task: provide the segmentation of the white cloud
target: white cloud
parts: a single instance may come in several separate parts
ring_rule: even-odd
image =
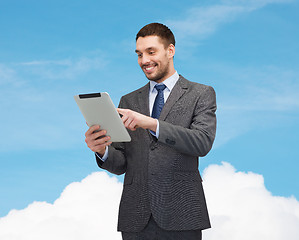
[[[11,79],[13,74],[14,76],[14,72],[13,70],[8,68],[8,67],[2,64],[0,64],[0,77],[1,83],[10,79],[10,77]]]
[[[292,0],[221,0],[222,3],[230,5],[242,5],[247,7],[248,8],[255,9],[260,8],[266,5],[276,3],[288,3],[294,1]]]
[[[221,79],[222,85],[217,81],[214,86],[221,86],[222,94],[216,88],[218,108],[217,113],[218,126],[217,135],[214,148],[220,146],[237,137],[253,129],[263,127],[276,126],[280,125],[278,114],[283,118],[286,112],[294,111],[298,112],[299,106],[299,87],[298,80],[299,72],[295,70],[283,69],[279,67],[260,66],[249,68],[238,66],[231,67],[226,64],[222,66],[215,64],[209,67],[207,62],[198,63],[201,68],[209,68],[208,78],[215,79]],[[245,15],[258,10],[270,4],[285,4],[295,2],[292,0],[221,0],[206,4],[202,3],[188,9],[183,16],[166,22],[179,40],[178,45],[181,60],[190,60],[193,51],[186,50],[186,47],[195,47],[204,39],[210,36],[226,23],[231,22]],[[291,117],[286,121],[292,121]],[[183,42],[184,46],[179,44]],[[218,75],[214,73],[218,71]]]
[[[0,95],[5,97],[0,99],[1,109],[4,113],[0,127],[0,131],[5,138],[1,138],[0,143],[0,151],[21,151],[31,149],[57,149],[73,147],[82,142],[86,125],[73,99],[73,95],[77,94],[80,88],[87,89],[91,83],[94,89],[98,89],[98,86],[89,75],[98,75],[104,68],[108,62],[101,51],[95,51],[76,58],[62,59],[58,60],[32,61],[17,63],[0,64]],[[80,85],[79,81],[85,83],[84,87]],[[96,83],[103,86],[105,83],[98,82]]]
[[[289,198],[274,196],[265,188],[263,176],[253,173],[237,172],[228,162],[221,165],[212,165],[206,168],[203,175],[205,192],[213,228],[203,232],[204,239],[209,240],[253,240],[263,240],[267,239],[280,240],[296,240],[299,234],[299,202],[293,197]],[[90,175],[81,181],[73,183],[66,187],[59,198],[52,204],[44,202],[35,202],[22,210],[13,210],[6,216],[0,219],[0,240],[30,240],[41,239],[46,240],[50,239],[65,240],[98,239],[121,240],[120,234],[116,231],[118,207],[121,193],[122,185],[115,177],[111,178],[104,172],[98,172]]]
[[[17,76],[17,75],[16,71],[12,68],[4,64],[1,64],[0,62],[0,86],[3,87],[7,86],[7,85],[15,87],[22,86],[22,82]]]
[[[22,71],[26,71],[32,74],[37,75],[43,78],[48,79],[73,79],[77,77],[81,74],[94,70],[99,70],[104,69],[108,62],[104,57],[95,56],[90,56],[86,57],[82,57],[75,59],[74,58],[55,60],[44,60],[24,62],[17,65],[23,67]]]
[[[111,178],[104,172],[97,172],[88,176],[80,182],[75,182],[68,185],[57,200],[52,204],[45,202],[34,202],[26,208],[22,210],[12,210],[6,217],[0,218],[0,239],[5,240],[54,240],[77,240],[87,239],[91,240],[102,239],[121,240],[120,233],[116,232],[117,224],[118,206],[119,204],[122,185],[115,177]]]
[[[233,21],[239,16],[256,10],[265,6],[269,4],[276,3],[288,3],[293,1],[291,0],[224,0],[219,3],[214,5],[206,6],[194,7],[187,10],[185,18],[181,20],[169,20],[166,22],[174,31],[177,38],[184,39],[184,42],[189,41],[189,44],[194,44],[194,40],[199,40],[207,37],[216,31],[222,24]]]
[[[238,15],[246,10],[246,8],[239,6],[215,5],[214,6],[202,7],[195,7],[188,10],[186,15],[189,16],[182,20],[168,21],[168,25],[173,28],[175,33],[178,38],[187,38],[192,36],[196,36],[198,38],[204,38],[208,36],[214,32],[218,27],[221,24],[232,20]]]
[[[237,172],[229,163],[222,163],[222,165],[212,165],[205,169],[204,174],[204,186],[210,214],[212,221],[213,228],[205,232],[204,238],[208,240],[220,240],[218,239],[229,240],[263,240],[267,239],[280,240],[286,239],[291,240],[298,239],[299,233],[299,202],[293,197],[282,197],[274,196],[265,188],[263,176],[251,172],[247,173],[241,172]]]
[[[234,93],[230,92],[230,95],[225,97],[224,108],[227,110],[233,109],[247,111],[269,111],[282,112],[299,110],[299,98],[298,94],[299,88],[299,71],[291,69],[289,69],[273,66],[263,66],[258,68],[252,67],[234,67],[225,66],[218,68],[213,68],[217,71],[222,71],[221,75],[226,79],[231,79],[232,84],[229,86],[234,89]],[[236,99],[237,96],[238,102]]]
[[[280,67],[270,66],[249,67],[235,66],[231,66],[227,64],[213,64],[209,66],[206,64],[206,71],[212,71],[212,78],[221,79],[221,82],[216,83],[221,87],[216,88],[218,107],[217,113],[218,123],[217,135],[214,148],[220,146],[237,137],[253,129],[262,129],[279,126],[283,123],[288,125],[295,124],[295,115],[299,113],[299,97],[298,93],[299,89],[299,71]]]

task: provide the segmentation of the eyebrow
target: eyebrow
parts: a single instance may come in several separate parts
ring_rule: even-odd
[[[145,51],[155,50],[157,48],[153,47],[148,47],[150,48],[146,48]],[[135,52],[137,53],[141,53],[141,51],[136,49]]]

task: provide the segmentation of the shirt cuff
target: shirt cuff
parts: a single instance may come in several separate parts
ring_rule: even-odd
[[[157,138],[159,137],[159,122],[156,118],[157,124],[156,132],[154,132],[150,130],[150,133]]]
[[[96,155],[101,161],[105,162],[107,160],[108,156],[108,147],[106,147],[105,152],[103,156],[104,157],[100,157],[100,156],[97,152],[95,153]]]

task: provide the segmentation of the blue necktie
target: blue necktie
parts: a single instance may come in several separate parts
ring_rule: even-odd
[[[152,112],[152,117],[158,119],[162,110],[162,109],[164,105],[164,96],[163,92],[166,87],[166,85],[162,84],[160,85],[155,85],[155,87],[158,92],[157,96],[156,96]]]

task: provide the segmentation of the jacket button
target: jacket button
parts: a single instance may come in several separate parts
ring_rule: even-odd
[[[175,145],[176,142],[173,140],[167,138],[166,141],[167,144],[171,145]]]
[[[150,145],[150,149],[153,150],[157,147],[156,144],[157,143],[152,142]]]

